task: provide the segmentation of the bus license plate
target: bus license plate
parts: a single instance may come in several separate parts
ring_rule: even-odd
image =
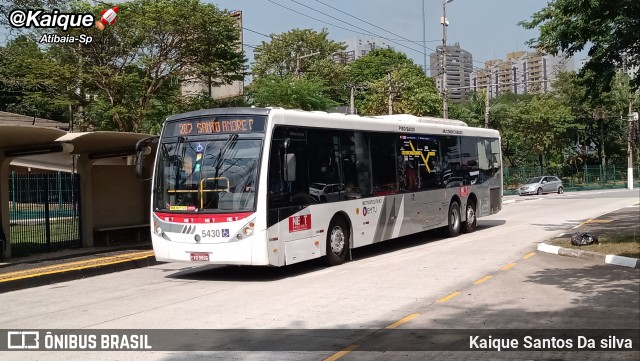
[[[191,261],[209,261],[209,254],[207,253],[190,253],[190,257]]]

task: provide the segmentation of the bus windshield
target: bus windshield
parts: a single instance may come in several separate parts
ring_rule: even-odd
[[[187,141],[182,137],[178,137],[172,142],[164,142],[160,145],[155,190],[154,207],[156,211],[168,211],[222,213],[254,210],[256,191],[257,172],[262,141],[254,139],[239,139],[236,133],[224,139],[200,141]]]

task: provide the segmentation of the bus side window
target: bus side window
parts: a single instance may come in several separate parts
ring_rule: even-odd
[[[373,196],[379,196],[398,193],[399,187],[398,180],[399,166],[396,156],[397,152],[396,149],[397,145],[396,141],[397,135],[393,134],[385,134],[375,133],[370,135],[370,141],[369,148],[371,153],[371,157],[373,188]]]

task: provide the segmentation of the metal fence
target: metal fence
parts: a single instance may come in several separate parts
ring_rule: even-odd
[[[544,175],[551,175],[560,177],[563,182],[565,190],[607,189],[608,188],[622,188],[627,187],[627,166],[613,166],[604,167],[598,166],[568,167],[552,167],[540,169],[539,167],[533,168],[525,168],[505,167],[504,172],[504,186],[505,194],[515,194],[518,186],[526,182],[529,178]],[[640,167],[635,167],[633,172],[634,178],[634,187],[640,187]]]
[[[9,178],[9,201],[10,237],[12,256],[23,256],[29,254],[54,251],[56,250],[81,247],[80,231],[79,192],[79,175],[64,172],[26,173],[20,173],[12,172]]]

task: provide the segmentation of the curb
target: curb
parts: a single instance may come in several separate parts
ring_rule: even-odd
[[[582,259],[586,259],[609,264],[640,269],[640,259],[614,255],[607,255],[595,252],[564,248],[547,244],[545,242],[538,244],[537,250],[543,252],[577,258]]]
[[[39,271],[37,269],[14,272],[18,277],[8,278],[8,274],[0,274],[0,276],[5,276],[5,280],[0,277],[0,294],[5,292],[46,285],[96,276],[133,269],[149,267],[161,263],[156,261],[154,255],[150,254],[136,257],[130,257],[124,256],[120,259],[115,261],[103,264],[93,264],[82,265],[78,267],[70,267],[76,263],[84,262],[86,261],[75,262],[59,265],[60,268],[56,270],[30,274],[30,271]],[[86,260],[87,263],[94,261],[99,261],[99,258],[92,260]],[[48,266],[43,268],[52,268],[57,266]]]

